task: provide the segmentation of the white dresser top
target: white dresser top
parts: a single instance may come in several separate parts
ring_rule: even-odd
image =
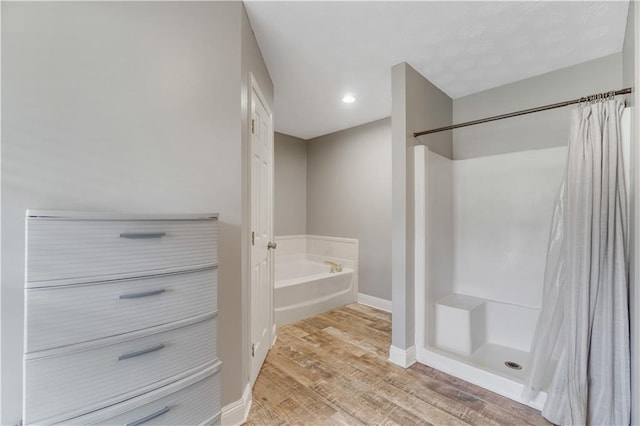
[[[184,214],[145,214],[115,213],[76,211],[54,210],[41,210],[27,209],[26,213],[26,217],[36,218],[40,218],[80,220],[162,220],[211,220],[218,219],[218,213]]]

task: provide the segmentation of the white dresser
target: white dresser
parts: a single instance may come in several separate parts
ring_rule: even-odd
[[[26,220],[26,257],[23,424],[58,424],[193,425],[220,423],[221,364],[217,357],[217,215],[143,216],[28,210]]]

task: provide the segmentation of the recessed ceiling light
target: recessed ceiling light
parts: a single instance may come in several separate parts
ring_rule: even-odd
[[[354,96],[350,94],[346,94],[342,99],[343,102],[346,103],[352,103],[356,100]]]

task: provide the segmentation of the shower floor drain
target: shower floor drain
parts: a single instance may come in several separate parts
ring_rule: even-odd
[[[519,364],[515,362],[511,361],[507,361],[503,363],[509,368],[517,370],[521,370],[522,368],[523,367]]]

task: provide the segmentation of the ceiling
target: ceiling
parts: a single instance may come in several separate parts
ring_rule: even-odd
[[[275,131],[307,139],[391,116],[391,67],[403,61],[407,62],[452,98],[456,98],[621,51],[629,1],[588,2],[584,1],[562,2],[558,1],[500,2],[481,1],[465,2],[392,1],[386,2],[245,1],[245,6],[275,87]],[[352,93],[357,102],[345,104],[341,100],[346,93]]]

